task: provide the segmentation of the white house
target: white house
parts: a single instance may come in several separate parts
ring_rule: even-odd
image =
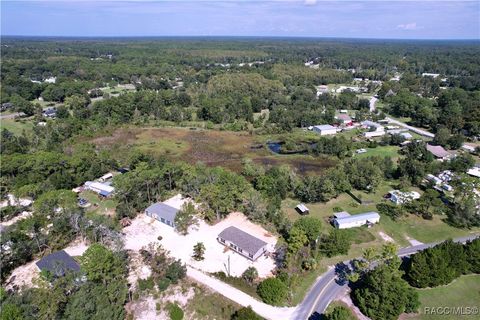
[[[337,128],[331,125],[315,125],[317,126],[313,126],[313,131],[319,133],[321,136],[326,135],[333,135],[337,133]]]
[[[378,223],[380,219],[380,215],[376,212],[369,212],[355,215],[351,215],[346,212],[335,213],[335,218],[333,222],[335,227],[339,229],[344,229],[356,227]]]
[[[468,174],[475,177],[480,178],[480,167],[476,166],[472,168],[468,170],[467,169],[467,174]]]
[[[393,190],[389,192],[390,198],[391,201],[396,204],[403,204],[420,198],[420,194],[418,192],[414,191],[406,192],[402,192],[398,190]]]
[[[362,121],[362,127],[367,128],[372,131],[364,132],[364,136],[368,138],[372,137],[376,137],[385,135],[385,127],[380,124],[376,122],[366,120],[368,121]]]

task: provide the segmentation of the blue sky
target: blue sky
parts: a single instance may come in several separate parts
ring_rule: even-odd
[[[50,1],[44,0],[28,1],[7,1],[1,0],[1,35],[79,36],[265,36],[343,37],[352,38],[448,39],[480,39],[480,0],[458,1],[380,1],[376,0],[358,1],[285,0],[265,1],[232,0],[220,1],[187,1],[183,0],[171,1]]]

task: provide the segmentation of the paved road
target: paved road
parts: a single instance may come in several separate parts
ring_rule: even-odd
[[[418,134],[426,137],[433,138],[435,135],[432,133],[428,131],[414,127],[408,125],[400,121],[393,119],[389,117],[384,118],[390,123],[392,123],[403,127],[409,129],[409,130]]]
[[[332,300],[339,296],[342,291],[346,289],[348,283],[339,283],[335,281],[337,278],[333,268],[326,273],[320,278],[323,284],[327,283],[326,287],[317,287],[318,280],[303,301],[311,301],[311,297],[308,295],[316,295],[315,304],[311,307],[309,315],[315,312],[319,314],[323,314]],[[417,252],[436,245],[442,241],[403,248],[398,251],[398,256],[401,257],[410,255]],[[454,239],[455,242],[464,243],[469,240],[472,240],[480,236],[480,233],[468,236]],[[345,264],[350,264],[350,261],[346,261]],[[308,319],[308,317],[298,318],[301,319]],[[308,305],[303,307],[308,309]]]

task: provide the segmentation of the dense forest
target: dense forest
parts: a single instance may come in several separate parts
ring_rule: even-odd
[[[373,194],[388,181],[398,185],[398,189],[421,188],[424,195],[411,203],[400,206],[383,203],[376,204],[378,211],[393,222],[411,214],[427,221],[438,215],[451,227],[466,229],[480,227],[474,188],[479,183],[464,174],[478,159],[478,147],[472,154],[462,153],[450,161],[438,162],[427,150],[427,143],[419,139],[399,149],[406,140],[397,134],[374,140],[360,139],[355,136],[315,137],[312,141],[297,137],[298,132],[316,124],[335,123],[339,110],[348,109],[354,113],[355,121],[384,119],[386,115],[404,119],[410,124],[436,133],[432,143],[458,151],[466,141],[475,143],[480,135],[480,49],[478,42],[224,38],[64,39],[3,37],[2,42],[1,89],[2,115],[18,117],[10,122],[32,125],[16,132],[2,127],[0,153],[0,194],[3,201],[9,194],[34,200],[32,215],[2,230],[1,272],[2,286],[13,270],[47,251],[60,250],[79,236],[93,244],[80,260],[87,279],[79,284],[73,277],[18,293],[1,291],[0,300],[13,319],[77,319],[83,310],[91,318],[125,319],[124,304],[131,299],[127,282],[128,254],[122,247],[122,222],[133,219],[153,202],[180,192],[201,204],[198,215],[209,224],[220,221],[233,211],[238,211],[280,236],[276,276],[257,284],[246,274],[247,284],[266,302],[278,306],[290,300],[288,290],[297,287],[303,275],[314,270],[321,259],[347,254],[355,241],[351,233],[341,230],[322,231],[322,220],[305,216],[292,222],[282,208],[282,202],[291,199],[307,203],[325,203],[342,195],[356,193]],[[114,135],[115,129],[132,128],[182,127],[192,131],[241,132],[248,136],[265,137],[283,135],[282,146],[286,152],[299,149],[314,160],[329,159],[330,164],[315,174],[301,174],[289,165],[260,164],[243,158],[240,170],[229,170],[221,161],[216,164],[193,163],[134,149],[122,149],[122,156],[91,142],[94,137]],[[404,312],[414,312],[418,307],[417,297],[404,278],[413,286],[423,287],[432,284],[417,276],[429,268],[408,265],[406,276],[401,272],[392,247],[387,247],[381,265],[373,271],[363,267],[352,297],[363,312],[374,319],[390,319]],[[119,168],[128,168],[128,172],[114,176],[114,214],[110,216],[92,214],[79,207],[77,196],[70,190]],[[141,285],[165,289],[185,277],[185,265],[169,258],[162,248],[143,248],[142,257],[154,270],[151,282]],[[379,294],[371,284],[385,279],[399,294],[400,305],[380,307],[362,298],[365,292]],[[438,174],[446,169],[459,176],[450,182],[456,191],[447,198],[422,181],[427,174]],[[379,147],[399,150],[395,157],[376,155],[355,157],[355,149]],[[349,89],[319,94],[319,85],[332,87],[357,85],[365,91],[359,93]],[[1,221],[20,215],[21,209],[11,206],[1,209]],[[462,268],[443,285],[463,273],[478,272],[478,262]],[[368,99],[372,96],[378,96],[379,108],[373,110]],[[45,110],[50,107],[56,110],[55,118],[46,117]],[[461,250],[478,250],[478,241]],[[412,260],[423,262],[423,253]]]

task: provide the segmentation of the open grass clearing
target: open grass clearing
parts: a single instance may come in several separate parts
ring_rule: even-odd
[[[414,317],[414,319],[426,320],[441,319],[449,320],[460,319],[479,319],[478,308],[480,308],[480,275],[466,275],[455,280],[448,285],[434,288],[424,289],[418,289],[421,306],[419,310],[419,314]],[[436,307],[447,307],[451,309],[457,308],[473,307],[477,308],[477,314],[449,315],[428,314],[428,308],[431,309]]]
[[[0,126],[2,130],[5,129],[9,130],[11,132],[16,135],[21,135],[24,130],[27,134],[28,133],[32,131],[34,126],[32,122],[26,118],[20,119],[13,119],[10,118],[6,119],[1,119],[0,122]]]

